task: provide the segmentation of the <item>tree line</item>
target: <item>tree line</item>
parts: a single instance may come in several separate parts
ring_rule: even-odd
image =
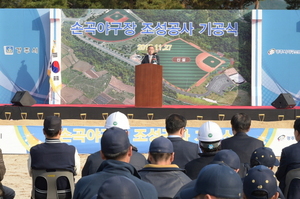
[[[251,5],[255,5],[255,8],[259,9],[259,4],[261,0],[163,0],[165,1],[159,0],[9,0],[0,0],[0,4],[1,8],[63,8],[61,9],[73,8],[108,9],[230,9],[244,9]],[[300,0],[284,0],[287,4],[287,9],[300,9]]]

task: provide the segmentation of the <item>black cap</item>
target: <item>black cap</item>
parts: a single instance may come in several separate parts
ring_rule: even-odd
[[[213,163],[221,162],[224,163],[233,169],[239,169],[240,167],[240,159],[238,155],[232,150],[228,149],[224,149],[216,153],[212,162]]]
[[[105,154],[116,154],[121,152],[124,151],[129,148],[130,144],[129,140],[128,135],[125,130],[115,127],[114,127],[107,129],[103,134],[101,140],[101,149],[104,155]]]
[[[180,196],[183,199],[191,199],[201,194],[209,194],[216,197],[223,198],[239,199],[242,198],[242,191],[243,187],[241,177],[232,169],[224,164],[209,164],[202,169],[199,174],[196,180],[195,187],[187,188],[181,191]]]
[[[47,132],[58,132],[61,128],[61,118],[60,118],[56,116],[47,116],[44,120],[44,130]]]
[[[95,199],[141,199],[142,198],[138,189],[135,183],[130,179],[124,176],[113,176],[104,181],[104,182],[99,189],[97,198],[95,196]]]
[[[149,152],[156,153],[172,153],[174,152],[173,148],[173,144],[172,143],[169,139],[162,136],[157,138],[156,138],[150,143]]]
[[[253,162],[254,159],[256,161],[260,164],[258,165],[263,165],[268,167],[279,166],[279,162],[271,148],[265,147],[261,147],[255,150],[254,151],[251,156],[250,162]],[[250,166],[253,167],[253,165]]]
[[[277,181],[275,176],[272,170],[263,165],[259,165],[250,169],[246,175],[243,182],[243,190],[248,199],[255,199],[270,198],[276,194],[277,190]],[[266,193],[268,197],[264,197],[260,195],[256,195],[254,191],[262,191]]]

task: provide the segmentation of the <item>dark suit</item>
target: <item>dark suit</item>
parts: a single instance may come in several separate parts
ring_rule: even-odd
[[[191,178],[192,180],[197,179],[198,175],[202,168],[209,164],[213,161],[214,157],[217,152],[212,152],[208,153],[204,153],[198,154],[202,157],[193,160],[189,162],[185,165],[185,168],[187,176]]]
[[[141,64],[150,63],[149,60],[149,55],[145,55],[141,63]],[[160,60],[158,55],[155,55],[157,62],[158,65],[160,65]]]
[[[280,164],[276,173],[276,176],[279,182],[279,186],[282,191],[284,192],[285,190],[285,180],[287,172],[293,169],[300,168],[300,155],[299,157],[300,151],[300,142],[297,143],[292,145],[291,145],[283,149],[282,150],[281,155]],[[299,186],[294,183],[292,183],[290,188],[294,186]],[[299,199],[299,194],[298,197]]]
[[[175,151],[174,160],[172,163],[177,165],[181,168],[184,169],[186,164],[192,160],[198,158],[199,158],[198,152],[199,154],[199,148],[197,144],[190,142],[186,141],[179,137],[168,137],[168,139],[173,143],[174,153]]]
[[[94,153],[90,155],[89,155],[84,166],[82,170],[82,177],[92,174],[96,173],[98,169],[104,160],[101,158],[100,151],[98,151]],[[147,160],[146,159],[142,154],[138,153],[135,147],[134,146],[132,153],[131,159],[130,160],[130,164],[135,167],[136,171],[137,170],[143,169],[144,165],[148,164]]]
[[[240,159],[241,163],[240,169],[239,173],[241,177],[244,177],[246,173],[245,165],[250,165],[250,159],[253,152],[256,149],[264,146],[264,144],[262,141],[255,138],[248,136],[246,133],[240,132],[238,133],[237,133],[232,137],[222,140],[221,144],[221,148],[224,149],[231,149],[235,152],[236,152]]]

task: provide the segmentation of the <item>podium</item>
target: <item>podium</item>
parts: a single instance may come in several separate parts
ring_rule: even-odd
[[[162,107],[162,66],[160,65],[148,63],[149,64],[144,64],[136,65],[135,68],[135,106],[138,107]]]

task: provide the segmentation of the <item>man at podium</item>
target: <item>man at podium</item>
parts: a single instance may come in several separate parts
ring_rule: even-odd
[[[142,60],[141,64],[149,63],[156,64],[160,65],[159,56],[158,56],[156,52],[155,54],[155,50],[154,46],[148,46],[147,51],[147,56],[146,54]]]

